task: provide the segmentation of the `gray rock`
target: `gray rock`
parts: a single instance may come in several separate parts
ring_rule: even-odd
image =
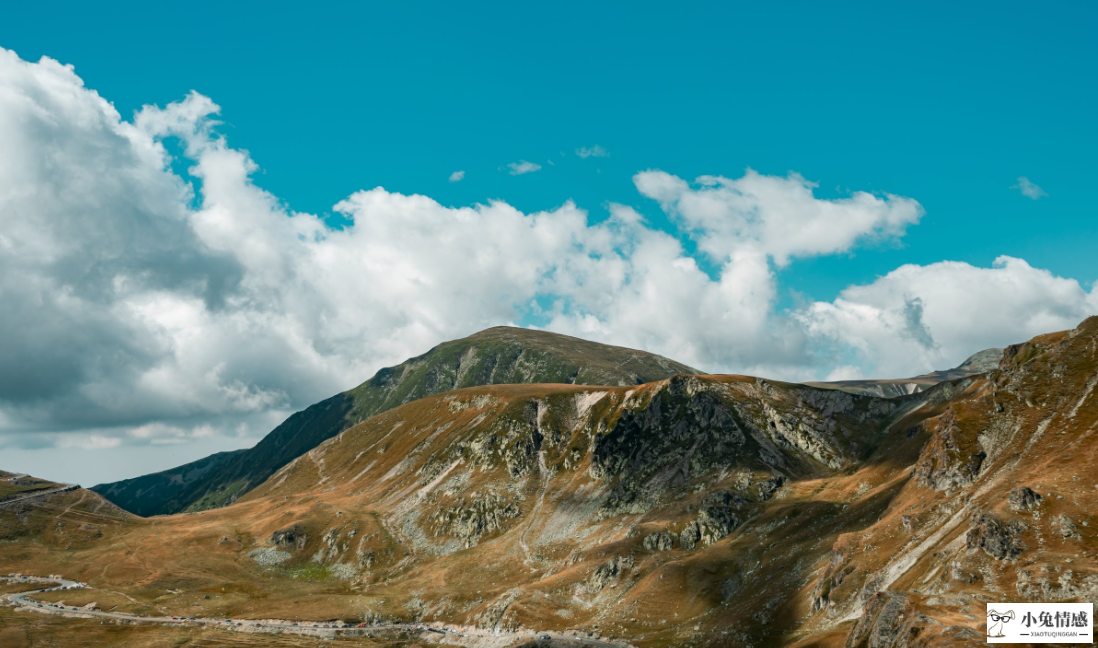
[[[271,544],[284,547],[299,549],[303,548],[307,541],[307,536],[305,532],[305,528],[299,524],[295,524],[291,526],[277,531],[273,533],[270,539]]]
[[[644,548],[649,551],[666,551],[672,549],[673,543],[672,537],[667,532],[658,532],[647,535],[642,542]]]
[[[991,514],[986,513],[982,514],[976,513],[970,521],[970,529],[966,537],[967,548],[978,548],[997,560],[1016,559],[1026,549],[1026,545],[1018,537],[1029,528],[1026,525],[1016,520],[1003,521]]]
[[[597,592],[603,589],[616,579],[621,572],[634,566],[634,559],[630,556],[619,556],[606,563],[599,566],[595,570],[587,579],[586,584],[588,591]]]
[[[1071,518],[1065,515],[1055,516],[1052,521],[1054,529],[1064,538],[1070,538],[1076,536],[1077,532],[1077,526]]]
[[[1027,487],[1018,487],[1011,490],[1008,499],[1008,506],[1013,510],[1018,512],[1033,510],[1039,507],[1042,502],[1042,498],[1038,493]]]
[[[271,566],[279,564],[288,560],[292,557],[290,553],[278,549],[273,547],[262,547],[249,552],[248,557],[263,566]]]
[[[471,498],[459,500],[454,506],[439,511],[432,516],[435,536],[448,535],[462,541],[467,548],[474,546],[483,535],[503,528],[507,521],[518,517],[521,511],[517,503],[509,502],[496,493],[478,497],[474,494]]]

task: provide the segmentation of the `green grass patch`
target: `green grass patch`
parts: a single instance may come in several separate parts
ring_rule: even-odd
[[[332,578],[332,571],[330,567],[324,565],[310,564],[289,567],[284,570],[285,575],[291,578],[312,582],[328,580]]]

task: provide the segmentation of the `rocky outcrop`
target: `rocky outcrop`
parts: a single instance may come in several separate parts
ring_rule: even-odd
[[[1026,548],[1019,536],[1029,528],[1023,523],[1016,520],[1004,521],[989,513],[975,513],[970,520],[971,527],[966,536],[966,546],[970,549],[979,548],[996,560],[1017,559]]]
[[[303,549],[307,541],[307,535],[303,526],[299,524],[295,524],[291,526],[274,532],[271,536],[269,542],[274,546],[295,549]]]
[[[590,592],[599,592],[615,581],[624,570],[631,569],[635,564],[632,556],[619,556],[597,567],[588,578],[585,582],[586,589]]]
[[[904,592],[883,591],[875,594],[867,601],[862,615],[848,637],[844,648],[902,648],[912,646],[920,633],[913,606]]]
[[[474,546],[482,536],[505,527],[506,522],[520,516],[520,508],[516,503],[508,501],[499,494],[490,493],[482,496],[473,495],[470,499],[461,498],[456,504],[437,511],[431,518],[435,537],[442,535],[453,537],[463,542],[466,548]]]
[[[698,545],[708,546],[731,534],[742,522],[732,509],[742,507],[743,499],[727,491],[718,491],[706,497],[705,503],[699,512],[697,518],[686,525],[679,535],[679,545],[688,550],[693,549]],[[767,479],[768,486],[766,487],[767,497],[774,492],[769,488],[774,484]]]
[[[850,574],[855,571],[855,567],[847,563],[847,557],[843,552],[833,549],[830,554],[827,566],[818,578],[815,586],[810,596],[812,610],[816,611],[834,606],[831,596],[832,591],[841,585]]]
[[[642,542],[642,546],[649,551],[666,551],[673,549],[673,540],[670,534],[666,532],[657,532],[646,535]]]
[[[1027,487],[1016,487],[1010,491],[1008,498],[1008,505],[1011,510],[1020,512],[1034,510],[1041,506],[1042,498],[1038,493]]]
[[[595,435],[590,467],[591,476],[614,484],[600,511],[601,517],[646,513],[672,493],[677,496],[703,476],[734,468],[768,474],[772,479],[785,475],[825,474],[852,463],[852,458],[879,443],[880,424],[896,407],[888,401],[814,389],[781,387],[763,380],[716,384],[690,376],[676,376],[656,391],[626,406],[604,435]],[[755,500],[763,501],[773,492],[756,495]],[[774,490],[781,482],[770,482]]]
[[[339,542],[340,530],[336,528],[331,528],[322,537],[319,547],[312,557],[312,561],[319,564],[326,564],[332,562],[339,555],[347,551],[347,544]]]
[[[959,626],[946,626],[919,609],[909,593],[900,591],[882,591],[868,598],[862,615],[848,636],[844,648],[938,648],[945,646],[972,648],[986,645],[984,635],[969,627]]]
[[[983,449],[970,441],[958,425],[956,414],[951,407],[939,419],[935,431],[915,466],[914,475],[919,485],[941,491],[952,490],[969,486],[975,481],[987,456]]]
[[[1071,518],[1066,515],[1060,515],[1053,518],[1052,522],[1054,530],[1063,538],[1071,538],[1077,536],[1078,532],[1078,528],[1076,524]]]

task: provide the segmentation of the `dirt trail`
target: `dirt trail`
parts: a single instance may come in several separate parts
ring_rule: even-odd
[[[439,623],[384,623],[367,626],[352,626],[323,622],[308,622],[279,619],[242,620],[228,619],[144,616],[78,608],[43,602],[30,598],[34,594],[63,589],[86,588],[85,584],[60,578],[29,576],[0,577],[1,582],[23,583],[40,585],[38,589],[6,595],[7,599],[20,610],[52,614],[72,618],[99,618],[122,622],[213,628],[241,632],[285,634],[294,634],[324,638],[365,636],[398,632],[418,634],[421,640],[475,648],[507,648],[521,642],[540,638],[557,640],[567,645],[579,645],[597,648],[633,648],[629,643],[597,637],[589,637],[577,632],[536,632],[531,630],[503,631]],[[52,583],[53,587],[40,587]]]

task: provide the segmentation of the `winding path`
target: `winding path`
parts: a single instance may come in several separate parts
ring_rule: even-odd
[[[468,629],[457,630],[440,624],[420,623],[386,623],[364,626],[355,626],[275,620],[258,621],[205,618],[161,616],[145,616],[80,608],[39,601],[28,597],[46,592],[88,587],[81,583],[57,577],[18,576],[14,577],[0,577],[0,581],[15,583],[54,584],[33,590],[5,595],[7,599],[17,606],[70,617],[99,618],[130,622],[151,623],[173,626],[203,627],[246,632],[269,632],[321,636],[362,636],[383,632],[413,632],[438,634],[451,640],[446,643],[456,643],[471,646],[505,646],[521,641],[548,638],[572,644],[600,648],[630,648],[627,643],[557,632],[515,632]]]
[[[4,500],[0,500],[0,506],[4,506],[49,495],[76,490],[81,487],[78,485],[61,485],[59,487],[34,491]]]

